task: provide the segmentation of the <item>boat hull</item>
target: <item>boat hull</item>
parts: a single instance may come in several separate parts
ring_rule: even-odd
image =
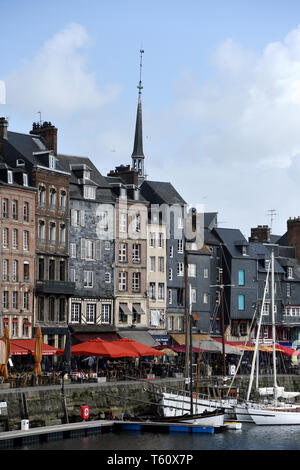
[[[281,410],[269,408],[261,409],[249,408],[248,410],[249,414],[253,420],[256,425],[300,425],[300,409],[291,408],[290,410]]]

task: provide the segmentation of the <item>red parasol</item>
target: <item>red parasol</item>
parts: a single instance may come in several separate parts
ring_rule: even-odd
[[[72,347],[72,355],[82,355],[95,356],[115,358],[122,357],[139,357],[138,353],[137,353],[116,343],[116,341],[110,342],[98,338],[93,340],[92,340],[81,343]]]
[[[139,357],[140,356],[162,356],[165,354],[164,353],[158,350],[135,341],[127,338],[123,338],[118,340],[113,341],[113,344],[117,344],[125,348],[129,351],[133,351],[137,353]]]

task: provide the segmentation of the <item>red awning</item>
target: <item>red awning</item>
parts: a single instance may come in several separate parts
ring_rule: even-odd
[[[122,345],[113,344],[117,342],[110,342],[97,338],[97,339],[89,341],[84,342],[71,347],[72,355],[80,355],[100,357],[109,357],[113,358],[128,357],[139,357],[138,353],[133,352],[128,350],[129,349],[121,346]],[[59,354],[64,354],[64,349],[59,350]]]
[[[136,352],[139,356],[145,356],[143,357],[152,356],[163,356],[162,352],[156,349],[151,347],[127,338],[123,338],[113,342],[113,344],[117,344],[126,349],[130,351]]]
[[[10,340],[11,348],[11,354],[13,355],[17,355],[34,354],[35,340],[36,339],[12,339]],[[42,343],[42,355],[56,355],[58,350],[58,349],[54,347],[44,343]]]

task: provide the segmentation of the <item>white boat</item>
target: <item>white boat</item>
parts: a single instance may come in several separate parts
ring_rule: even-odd
[[[161,404],[163,409],[163,413],[165,417],[176,417],[181,416],[191,411],[191,401],[190,396],[186,395],[178,394],[174,393],[162,392]],[[236,402],[235,400],[229,401],[231,400],[216,400],[194,397],[193,400],[193,414],[197,415],[203,413],[207,411],[212,412],[218,410],[223,410],[225,419],[231,419],[234,412],[234,406]]]
[[[283,407],[279,408],[273,408],[271,406],[263,408],[251,408],[249,407],[248,411],[253,421],[257,425],[300,425],[300,407],[292,406]]]

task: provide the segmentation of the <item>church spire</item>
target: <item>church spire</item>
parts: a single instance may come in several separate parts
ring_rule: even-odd
[[[140,50],[140,78],[138,88],[139,92],[138,93],[138,100],[136,122],[134,144],[134,146],[131,158],[132,158],[132,165],[135,170],[138,171],[139,185],[143,182],[145,177],[144,172],[144,159],[145,157],[143,151],[142,121],[142,103],[141,96],[143,87],[142,86],[142,55],[144,52],[144,50]]]

